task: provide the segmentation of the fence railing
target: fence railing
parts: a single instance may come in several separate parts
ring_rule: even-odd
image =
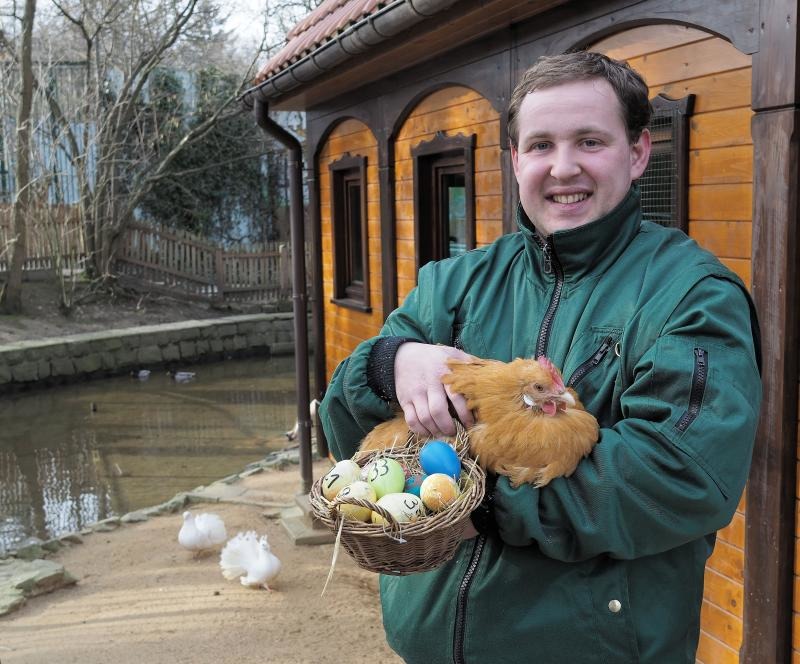
[[[275,302],[289,299],[291,295],[291,258],[289,244],[277,242],[245,247],[221,248],[196,235],[140,224],[134,224],[125,229],[117,250],[114,271],[123,283],[169,293],[173,295],[179,294],[192,299],[227,302]]]

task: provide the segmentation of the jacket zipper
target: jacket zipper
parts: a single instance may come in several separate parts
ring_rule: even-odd
[[[694,348],[694,354],[695,358],[694,363],[694,369],[692,379],[692,383],[688,408],[678,421],[674,427],[683,433],[699,414],[707,380],[708,368],[707,355],[705,350],[701,348]]]
[[[543,319],[540,329],[536,347],[535,357],[545,356],[546,354],[552,322],[559,304],[564,280],[563,269],[555,254],[551,239],[543,240],[537,235],[535,235],[536,240],[542,249],[544,261],[544,274],[550,274],[555,270],[556,280],[555,285],[550,302]]]
[[[541,248],[543,253],[543,269],[545,274],[551,274],[555,268],[556,282],[552,296],[541,325],[537,342],[535,358],[546,355],[551,325],[560,301],[563,284],[563,269],[554,252],[551,240],[542,240],[537,233],[534,238]],[[482,551],[486,541],[485,535],[479,535],[476,540],[467,569],[462,579],[457,596],[453,657],[454,664],[465,664],[464,653],[464,638],[466,618],[467,595],[476,572]]]
[[[482,551],[486,541],[486,535],[479,535],[476,539],[468,566],[460,584],[457,596],[456,613],[456,618],[454,636],[453,658],[454,664],[465,664],[464,651],[464,638],[466,618],[467,595],[472,582],[474,578]]]
[[[614,340],[612,336],[607,336],[603,341],[601,345],[595,353],[586,361],[576,368],[566,383],[567,387],[573,387],[585,377],[589,373],[599,365],[611,348]]]

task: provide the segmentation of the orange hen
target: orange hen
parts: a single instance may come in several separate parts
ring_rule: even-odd
[[[599,430],[596,418],[584,409],[574,390],[565,387],[561,373],[547,358],[517,359],[509,363],[493,360],[475,359],[467,362],[448,360],[449,372],[441,380],[466,398],[468,407],[475,412],[476,424],[469,429],[470,453],[485,470],[508,476],[513,486],[529,482],[539,487],[547,485],[554,477],[571,475],[582,458],[586,457],[598,440]],[[381,424],[371,431],[361,443],[360,450],[372,450],[404,445],[408,436],[408,428],[401,412],[397,417]]]

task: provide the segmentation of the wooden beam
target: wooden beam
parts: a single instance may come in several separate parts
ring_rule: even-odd
[[[393,310],[398,306],[397,283],[397,270],[395,204],[394,139],[390,135],[390,127],[384,126],[378,132],[378,146],[380,207],[381,245],[382,277],[382,316],[384,321]]]
[[[764,400],[748,487],[746,512],[744,632],[740,660],[749,664],[788,664],[792,661],[793,579],[797,458],[798,322],[798,172],[800,113],[797,108],[798,0],[771,0],[762,2],[760,50],[753,57],[753,111],[752,132],[754,148],[753,187],[753,294],[759,315],[762,338]]]

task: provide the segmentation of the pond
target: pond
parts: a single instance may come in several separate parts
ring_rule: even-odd
[[[0,554],[34,536],[44,539],[77,530],[94,521],[165,502],[179,492],[204,485],[243,469],[247,464],[287,445],[284,433],[296,420],[294,357],[240,359],[181,368],[196,375],[182,383],[163,371],[152,371],[145,381],[131,375],[19,394],[0,399]]]

